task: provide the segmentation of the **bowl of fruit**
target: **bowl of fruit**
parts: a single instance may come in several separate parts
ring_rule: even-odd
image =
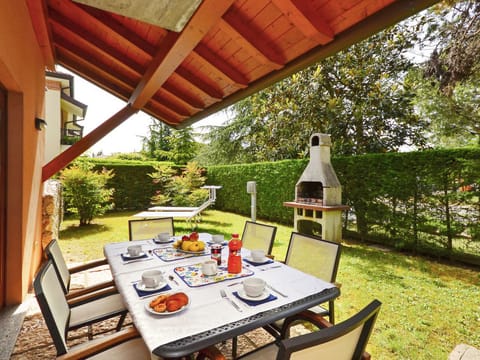
[[[188,235],[183,235],[181,239],[177,240],[173,245],[173,247],[182,252],[197,254],[203,254],[205,251],[205,243],[199,239],[199,235],[197,232],[193,232]]]

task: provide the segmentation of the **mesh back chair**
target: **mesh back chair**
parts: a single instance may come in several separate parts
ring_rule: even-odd
[[[117,292],[113,280],[98,283],[89,287],[82,289],[70,291],[70,287],[71,275],[80,272],[100,266],[108,264],[107,259],[102,259],[90,262],[85,264],[70,268],[68,268],[59,246],[58,241],[54,239],[48,245],[45,249],[46,257],[53,262],[53,265],[61,282],[62,287],[67,299],[72,303],[80,303],[84,301],[89,301],[92,296],[96,296],[99,297]]]
[[[152,239],[160,233],[168,233],[172,236],[174,236],[174,226],[173,217],[167,217],[165,218],[134,219],[128,221],[129,231],[129,240],[139,240]]]
[[[242,246],[246,248],[251,250],[256,249],[260,249],[264,250],[266,254],[271,254],[272,249],[276,233],[277,227],[250,221],[246,221],[245,224],[241,240],[242,240]]]
[[[67,354],[67,335],[68,331],[92,324],[118,315],[125,316],[126,311],[118,294],[114,297],[107,297],[90,302],[90,303],[71,308],[67,302],[60,282],[52,262],[49,260],[42,266],[34,280],[34,289],[38,303],[57,351],[57,355]],[[113,335],[86,343],[90,346],[82,345],[72,348],[73,352],[83,351],[79,358],[85,358],[89,357],[92,345],[96,346],[96,352],[101,351],[99,345],[105,338],[113,342],[113,339],[127,341],[118,347],[102,352],[97,356],[107,359],[124,359],[129,357],[119,356],[128,353],[134,358],[150,358],[150,354],[140,339],[131,340],[132,337],[138,336],[134,329],[120,331]],[[146,357],[137,357],[137,351],[140,356],[146,353]]]
[[[337,274],[341,251],[341,243],[324,240],[319,237],[292,232],[286,256],[285,263],[290,266],[328,282],[335,283]],[[323,316],[328,315],[330,323],[335,324],[334,300],[330,300],[328,305],[328,309],[319,306],[315,308],[315,312]]]
[[[262,359],[274,359],[278,360],[299,359],[303,359],[307,360],[314,359],[355,360],[369,358],[369,354],[365,353],[365,349],[373,329],[381,304],[378,300],[374,300],[358,313],[345,321],[336,325],[331,324],[323,318],[317,315],[318,319],[317,325],[322,328],[318,331],[286,339],[279,340],[241,356],[237,359],[249,360]],[[209,358],[219,360],[224,358],[217,348],[209,348],[201,351],[198,360]],[[288,317],[285,322],[287,324],[291,321]]]

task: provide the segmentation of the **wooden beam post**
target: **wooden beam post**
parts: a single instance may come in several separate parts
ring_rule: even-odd
[[[84,152],[131,116],[139,110],[133,108],[129,105],[127,105],[87,135],[66,150],[61,153],[53,159],[42,168],[42,181],[46,181],[57,172],[64,168],[73,160]]]

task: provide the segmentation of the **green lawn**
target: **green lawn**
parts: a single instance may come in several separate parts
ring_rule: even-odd
[[[337,280],[341,285],[341,296],[336,302],[336,319],[340,321],[352,315],[373,299],[378,298],[383,304],[374,332],[367,348],[374,359],[446,359],[450,351],[459,343],[466,343],[480,348],[480,272],[476,269],[463,267],[356,243],[344,241]],[[60,244],[68,262],[82,262],[103,256],[102,248],[105,243],[124,241],[128,239],[128,225],[127,221],[133,212],[111,214],[96,220],[94,224],[83,228],[78,228],[78,220],[64,220],[60,236]],[[198,232],[223,233],[227,239],[232,232],[242,233],[244,222],[249,218],[229,213],[209,210],[204,213]],[[273,254],[279,259],[284,258],[292,228],[286,226],[275,224],[278,228]],[[175,221],[176,235],[190,232],[190,228],[182,221]]]

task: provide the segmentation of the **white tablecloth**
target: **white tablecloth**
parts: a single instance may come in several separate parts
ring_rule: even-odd
[[[249,306],[231,294],[242,288],[241,283],[231,286],[227,285],[242,281],[235,279],[221,282],[200,287],[190,288],[174,273],[173,269],[178,266],[197,263],[209,257],[197,257],[166,263],[159,259],[143,262],[119,265],[113,246],[107,246],[105,252],[110,262],[115,264],[112,268],[120,268],[124,271],[117,271],[114,276],[117,287],[122,295],[136,326],[150,350],[167,343],[243,319],[260,312],[272,309],[317,293],[334,286],[319,279],[277,262],[257,267],[249,265],[247,269],[255,271],[254,276],[263,278],[270,286],[289,296],[284,297],[274,291],[270,291],[278,299],[256,306]],[[146,268],[148,262],[148,268],[157,268],[163,271],[166,277],[173,274],[178,284],[168,280],[172,292],[183,291],[189,296],[190,304],[187,309],[179,313],[166,316],[150,314],[145,307],[154,297],[140,299],[132,284],[141,278],[141,274]],[[242,307],[242,312],[238,311],[226,300],[221,297],[220,292],[224,288],[229,297]],[[228,249],[224,247],[222,255],[226,263],[228,253]],[[243,256],[248,255],[250,251],[242,249]],[[124,248],[118,245],[117,249],[120,253]],[[261,272],[262,268],[269,269]]]

